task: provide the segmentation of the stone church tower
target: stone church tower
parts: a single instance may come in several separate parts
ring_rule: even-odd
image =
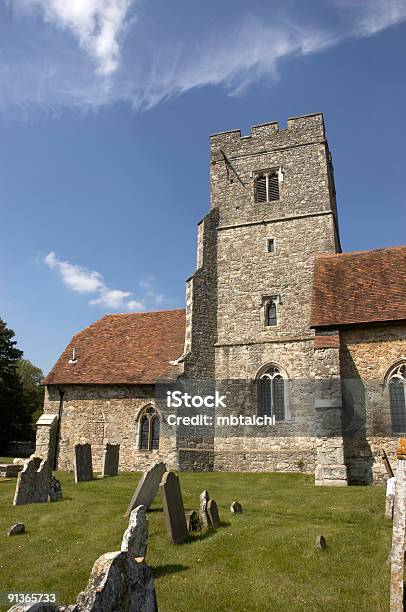
[[[185,374],[190,377],[221,380],[263,380],[263,412],[275,416],[275,424],[260,435],[249,431],[238,437],[215,436],[212,459],[213,469],[224,470],[313,470],[318,466],[319,481],[333,480],[338,484],[346,484],[346,469],[344,463],[340,425],[341,396],[340,392],[338,347],[323,346],[323,358],[321,363],[315,345],[315,332],[310,327],[311,298],[315,256],[322,254],[334,254],[340,251],[333,171],[322,114],[315,114],[288,120],[287,128],[281,130],[276,123],[253,126],[250,136],[242,136],[239,130],[216,134],[211,137],[211,210],[198,226],[197,270],[187,283],[186,349]],[[328,411],[328,434],[325,430],[326,413],[320,416],[320,408]]]

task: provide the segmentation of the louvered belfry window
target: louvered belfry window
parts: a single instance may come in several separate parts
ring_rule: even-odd
[[[267,172],[261,173],[256,175],[255,180],[255,201],[258,203],[265,202],[269,202],[279,200],[280,197],[278,172],[274,170]]]

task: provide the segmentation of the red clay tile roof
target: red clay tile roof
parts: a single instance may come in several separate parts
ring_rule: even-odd
[[[333,327],[350,324],[406,320],[406,246],[376,250],[317,256],[315,264],[310,327]]]
[[[169,362],[182,355],[184,348],[185,324],[185,310],[180,310],[154,312],[107,315],[74,336],[51,371],[43,382],[47,384],[152,384],[157,380],[165,377],[165,373],[170,367]],[[78,359],[76,364],[69,363],[74,348]]]

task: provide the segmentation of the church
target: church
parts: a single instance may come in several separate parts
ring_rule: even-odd
[[[406,246],[342,253],[341,247],[332,161],[322,113],[291,118],[283,129],[273,122],[254,126],[247,137],[235,130],[212,135],[210,166],[211,199],[210,210],[197,226],[197,269],[186,281],[186,309],[107,315],[75,335],[43,382],[46,386],[44,413],[37,423],[37,453],[49,457],[55,468],[72,470],[74,444],[90,441],[95,469],[99,469],[105,442],[120,444],[120,471],[141,471],[159,459],[178,470],[259,471],[303,472],[314,475],[316,485],[376,484],[384,481],[386,474],[382,459],[384,451],[394,460],[398,437],[406,435]],[[228,399],[222,415],[242,413],[271,416],[272,423],[262,427],[245,425],[234,430],[215,426],[209,431],[169,425],[160,391],[170,385],[200,390],[222,384]]]

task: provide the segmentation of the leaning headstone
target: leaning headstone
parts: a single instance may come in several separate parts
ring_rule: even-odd
[[[126,516],[129,516],[134,508],[140,505],[144,505],[147,511],[149,509],[158,489],[158,487],[163,475],[166,471],[166,464],[163,462],[156,462],[144,473],[138,484],[134,494],[127,509]]]
[[[140,505],[131,512],[128,528],[124,533],[121,546],[121,551],[126,551],[131,554],[132,557],[146,557],[148,538],[148,521],[146,517],[146,511],[145,506]]]
[[[243,511],[241,504],[237,501],[232,502],[232,503],[230,507],[230,511],[233,513],[242,513]]]
[[[207,530],[210,526],[210,519],[207,510],[207,504],[210,498],[207,490],[205,490],[200,494],[199,512],[199,516],[202,527],[202,529]]]
[[[164,512],[167,531],[171,541],[175,544],[179,544],[187,540],[188,536],[188,531],[186,523],[183,501],[178,476],[173,472],[166,472],[163,477],[159,486]]]
[[[397,451],[397,456],[398,460],[396,468],[396,490],[394,508],[392,540],[391,559],[390,600],[390,612],[403,612],[404,586],[404,567],[405,545],[406,511],[406,439],[401,437]]]
[[[396,478],[392,477],[387,480],[386,487],[386,493],[385,514],[385,518],[393,519],[394,505],[396,486]]]
[[[118,473],[119,460],[119,456],[120,444],[114,444],[106,443],[103,451],[102,464],[102,478],[109,476],[116,476]]]
[[[62,489],[60,481],[57,479],[52,475],[51,479],[49,495],[49,500],[52,501],[56,501],[60,499],[62,499]]]
[[[84,444],[76,444],[74,447],[74,471],[75,483],[93,480],[92,455],[91,450],[91,446],[88,442]]]
[[[322,535],[318,535],[316,538],[315,542],[315,546],[317,549],[324,550],[326,549],[327,545],[325,537]]]
[[[211,524],[214,529],[216,529],[220,528],[220,520],[217,506],[216,502],[212,499],[209,499],[207,503],[207,511],[210,521]]]
[[[121,551],[119,552],[112,552],[102,555],[94,564],[86,589],[78,595],[76,609],[82,612],[123,611],[158,612],[153,574],[151,568],[143,562],[137,562],[129,552]]]
[[[187,528],[189,532],[200,531],[201,527],[199,516],[197,512],[193,510],[186,514],[186,522]]]
[[[24,534],[25,532],[25,524],[23,523],[17,523],[13,525],[12,525],[10,529],[8,530],[7,535],[10,536]]]
[[[23,469],[19,472],[14,496],[13,505],[20,505],[30,503],[44,503],[48,501],[50,488],[51,477],[51,473],[48,460],[32,455],[25,463]]]

